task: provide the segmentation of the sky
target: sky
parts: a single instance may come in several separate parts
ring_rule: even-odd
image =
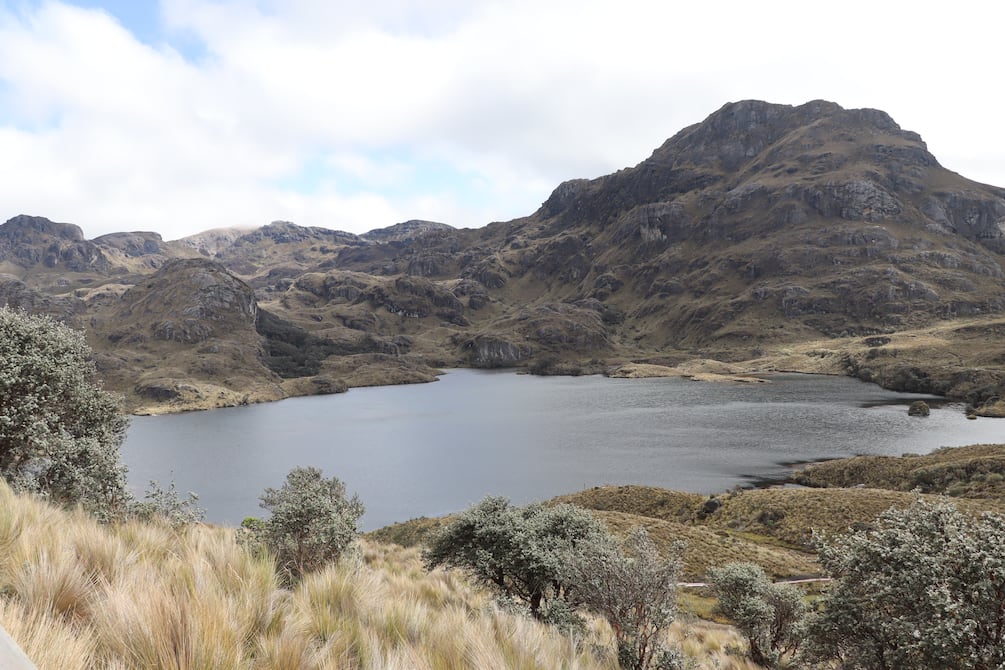
[[[467,228],[529,215],[566,179],[596,177],[638,164],[669,137],[729,102],[752,98],[793,105],[816,99],[885,110],[905,129],[917,131],[944,166],[977,181],[1005,187],[1005,142],[999,129],[1005,109],[1000,28],[1005,22],[1005,3],[986,1],[871,0],[824,3],[800,1],[556,0],[0,0],[0,221],[24,213],[77,224],[88,238],[119,231],[155,231],[170,240],[217,227],[259,227],[277,219],[359,233],[410,219],[429,219]]]

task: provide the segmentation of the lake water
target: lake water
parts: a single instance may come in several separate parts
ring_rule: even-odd
[[[134,491],[141,495],[148,480],[175,481],[180,491],[196,491],[210,521],[236,526],[245,516],[260,516],[258,497],[266,487],[279,487],[291,467],[313,465],[338,478],[366,504],[365,530],[420,516],[435,516],[461,510],[489,494],[508,496],[516,505],[598,485],[634,483],[702,493],[722,492],[757,479],[785,474],[785,463],[866,454],[926,453],[938,447],[1003,441],[1005,420],[967,421],[959,404],[936,405],[928,419],[907,417],[906,405],[923,396],[892,392],[850,378],[777,374],[769,384],[742,385],[701,383],[675,378],[630,380],[599,377],[538,377],[505,372],[453,370],[432,384],[353,389],[344,394],[298,398],[268,404],[155,417],[134,417],[122,453]]]

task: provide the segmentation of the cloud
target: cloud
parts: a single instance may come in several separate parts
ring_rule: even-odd
[[[358,232],[412,218],[429,218],[467,227],[530,214],[563,179],[598,176],[640,161],[674,132],[705,117],[726,102],[750,97],[793,104],[816,98],[885,109],[906,128],[920,131],[944,165],[979,180],[1005,184],[1005,158],[995,142],[987,142],[1005,98],[989,74],[996,60],[993,9],[962,0],[948,13],[900,3],[850,2],[831,8],[792,2],[659,3],[642,0],[467,1],[353,3],[339,0],[164,0],[159,7],[160,37],[148,25],[135,34],[109,13],[48,0],[0,13],[0,175],[0,209],[10,215],[25,212],[78,223],[89,237],[115,230],[154,229],[171,238],[218,226],[258,226],[277,218]]]

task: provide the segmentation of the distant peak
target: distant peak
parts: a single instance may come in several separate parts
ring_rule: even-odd
[[[360,236],[364,239],[384,242],[409,240],[432,231],[455,230],[453,226],[438,222],[413,219],[386,227],[369,231]]]
[[[84,241],[82,228],[73,224],[54,222],[47,218],[39,216],[34,216],[21,214],[10,219],[0,226],[0,229],[10,232],[15,231],[30,232],[48,235],[71,241]]]

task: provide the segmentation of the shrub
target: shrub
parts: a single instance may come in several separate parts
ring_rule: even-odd
[[[161,519],[175,528],[203,521],[206,511],[198,507],[198,495],[188,491],[187,498],[183,499],[179,496],[174,480],[170,484],[167,490],[163,489],[158,482],[151,480],[145,493],[144,500],[133,502],[130,507],[131,514],[139,519],[147,521]]]
[[[128,499],[124,466],[119,461],[119,451],[128,423],[117,398],[101,389],[95,381],[95,367],[83,334],[44,316],[32,315],[0,307],[0,474],[14,489],[39,493],[61,504],[80,504],[105,517],[119,513]]]
[[[335,561],[358,535],[357,522],[364,512],[363,505],[355,494],[351,499],[347,498],[344,484],[338,478],[324,479],[320,468],[295,468],[289,472],[281,489],[267,488],[260,498],[262,507],[272,513],[270,518],[249,525],[258,540],[274,553],[280,570],[289,584],[296,582],[306,573]]]
[[[835,580],[825,598],[823,610],[809,619],[807,660],[830,663],[842,668],[884,669],[889,668],[925,668],[929,670],[988,670],[1005,667],[1005,516],[987,513],[977,519],[963,514],[949,503],[932,504],[919,500],[907,509],[890,509],[879,517],[872,529],[817,540],[821,562]]]
[[[717,611],[732,620],[748,641],[751,660],[760,665],[774,667],[785,653],[794,652],[799,646],[805,612],[801,590],[791,585],[772,583],[760,566],[750,563],[731,563],[724,566],[710,569],[709,577],[713,592],[718,601]]]
[[[644,670],[655,667],[661,670],[684,667],[684,660],[679,650],[666,648],[661,641],[677,616],[677,584],[680,575],[682,546],[677,545],[674,557],[663,558],[644,529],[638,527],[633,529],[620,549],[614,543],[594,544],[591,551],[578,554],[571,569],[572,598],[607,619],[615,635],[620,666],[625,669]]]
[[[461,568],[502,596],[518,600],[526,605],[535,618],[542,618],[542,605],[548,597],[562,597],[568,587],[568,569],[573,555],[590,551],[594,546],[609,542],[609,536],[602,524],[582,508],[566,504],[549,507],[538,505],[514,507],[503,497],[485,497],[432,537],[423,556],[428,569],[443,566]]]

